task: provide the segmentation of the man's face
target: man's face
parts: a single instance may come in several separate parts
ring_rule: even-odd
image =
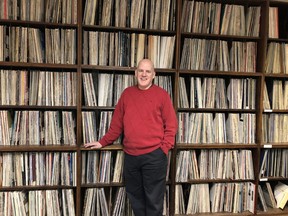
[[[152,84],[152,82],[155,76],[155,72],[153,67],[150,61],[147,61],[145,60],[141,62],[140,63],[138,67],[135,72],[135,74],[137,81],[138,86],[141,90],[145,90],[149,88]]]

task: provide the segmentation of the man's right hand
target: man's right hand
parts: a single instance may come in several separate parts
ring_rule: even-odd
[[[86,143],[84,145],[85,148],[97,149],[102,148],[102,145],[97,141],[94,142]]]

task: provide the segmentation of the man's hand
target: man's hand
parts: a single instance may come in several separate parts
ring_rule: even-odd
[[[94,141],[96,142],[86,143],[84,145],[85,148],[97,149],[102,148],[102,146],[98,141]]]

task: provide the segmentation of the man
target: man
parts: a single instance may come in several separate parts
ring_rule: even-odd
[[[137,81],[137,85],[126,88],[123,92],[115,108],[112,120],[108,132],[97,142],[83,144],[88,148],[100,148],[112,143],[117,139],[122,132],[124,132],[123,143],[123,149],[125,153],[124,166],[124,178],[126,190],[129,199],[135,216],[155,216],[162,215],[166,181],[167,157],[168,152],[174,145],[177,128],[177,118],[169,94],[161,88],[153,84],[153,80],[155,76],[154,64],[148,59],[142,59],[139,63],[135,73]]]

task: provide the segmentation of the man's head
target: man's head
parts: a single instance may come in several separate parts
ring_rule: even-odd
[[[155,74],[154,66],[152,61],[148,59],[142,59],[138,64],[137,68],[135,71],[135,75],[139,89],[144,90],[148,89],[151,86],[156,73]]]

